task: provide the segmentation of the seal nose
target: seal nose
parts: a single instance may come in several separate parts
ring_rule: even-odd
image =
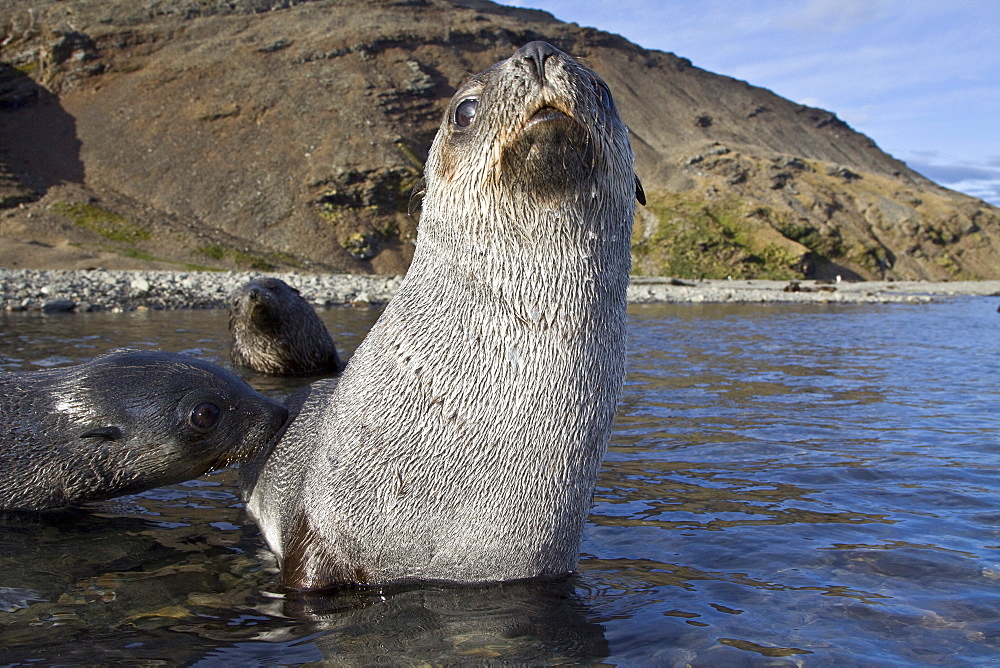
[[[540,41],[536,41],[526,44],[516,53],[523,58],[533,63],[535,75],[539,83],[545,83],[545,61],[551,56],[559,54],[558,50],[550,44]]]

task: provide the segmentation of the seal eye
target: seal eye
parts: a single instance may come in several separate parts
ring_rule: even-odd
[[[219,407],[211,403],[205,402],[197,405],[192,411],[189,418],[190,424],[199,429],[210,429],[216,425],[221,415],[221,411]]]
[[[474,118],[480,101],[476,98],[469,98],[462,101],[456,108],[454,121],[456,126],[461,128],[465,128],[469,126]]]

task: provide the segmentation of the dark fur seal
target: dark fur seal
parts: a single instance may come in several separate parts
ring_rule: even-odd
[[[576,567],[581,535],[625,374],[626,292],[630,267],[630,240],[638,184],[627,133],[605,84],[598,76],[549,44],[534,42],[467,83],[454,96],[427,158],[419,234],[412,264],[397,293],[354,356],[339,382],[316,382],[299,397],[300,412],[265,462],[246,467],[250,510],[282,564],[283,583],[293,588],[317,588],[347,583],[386,583],[418,579],[483,582],[565,573]]]
[[[124,350],[107,353],[78,366],[43,371],[11,373],[0,376],[0,510],[37,510],[75,505],[137,492],[191,479],[266,448],[287,419],[287,408],[256,392],[228,370],[184,355],[159,352]]]
[[[342,365],[333,342],[325,326],[316,313],[295,288],[276,278],[263,278],[250,281],[232,295],[230,307],[231,356],[234,364],[252,369],[261,373],[279,375],[295,375],[342,371]]]

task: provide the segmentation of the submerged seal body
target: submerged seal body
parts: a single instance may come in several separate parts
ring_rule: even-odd
[[[348,583],[386,583],[417,579],[483,582],[565,573],[577,566],[581,534],[601,461],[606,449],[625,371],[626,291],[630,266],[630,241],[637,187],[628,135],[605,84],[591,71],[548,44],[535,42],[470,80],[452,99],[426,162],[423,208],[413,261],[399,289],[337,383],[322,381],[309,387],[299,399],[298,414],[267,460],[247,467],[248,507],[282,565],[283,582],[290,587],[315,588]]]
[[[231,356],[234,364],[252,369],[261,373],[279,375],[293,375],[342,371],[342,365],[331,337],[317,314],[296,289],[275,277],[251,280],[232,295],[230,305]]]
[[[256,392],[228,370],[184,355],[149,351],[124,350],[107,353],[78,366],[32,372],[15,372],[0,376],[0,510],[37,510],[75,505],[137,492],[191,479],[268,447],[288,416],[287,408]]]

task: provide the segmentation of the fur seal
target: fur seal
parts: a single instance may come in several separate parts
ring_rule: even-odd
[[[218,366],[183,355],[150,351],[122,350],[104,354],[78,366],[43,371],[7,373],[0,378],[0,510],[37,510],[69,506],[129,494],[188,480],[268,447],[287,419],[288,409],[258,393],[232,373]]]
[[[235,365],[249,368],[261,373],[277,375],[296,375],[328,372],[339,373],[343,368],[334,344],[325,326],[316,313],[295,288],[276,278],[263,278],[250,281],[231,296],[229,327],[231,334],[231,357]]]
[[[630,268],[630,239],[638,188],[628,136],[606,85],[598,76],[549,44],[534,41],[463,85],[451,101],[426,161],[421,218],[413,261],[397,293],[356,352],[339,382],[314,382],[297,400],[299,411],[269,457],[244,466],[249,510],[281,563],[283,583],[293,589],[428,580],[471,583],[563,574],[577,567],[580,540],[623,383],[626,357],[626,292]]]

